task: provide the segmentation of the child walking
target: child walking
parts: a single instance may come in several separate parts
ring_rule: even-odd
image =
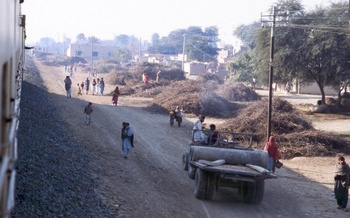
[[[86,125],[90,125],[91,121],[91,114],[93,111],[92,107],[92,103],[90,102],[87,103],[89,104],[85,107],[84,111],[85,117],[85,121]]]
[[[79,83],[77,84],[78,88],[78,96],[81,95],[82,95],[82,91],[80,87],[80,84]]]

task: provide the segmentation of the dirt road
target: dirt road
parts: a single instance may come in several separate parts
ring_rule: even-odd
[[[62,68],[45,66],[37,63],[44,81],[55,102],[58,111],[71,126],[67,127],[74,133],[73,141],[80,144],[83,148],[94,152],[95,156],[87,167],[92,178],[98,182],[99,186],[94,188],[104,200],[106,204],[113,205],[117,211],[115,217],[188,217],[228,218],[235,217],[349,217],[350,213],[337,210],[335,200],[331,192],[333,159],[298,159],[290,161],[284,161],[285,167],[277,172],[278,179],[266,181],[264,201],[259,205],[248,205],[244,203],[236,190],[220,189],[215,194],[212,201],[201,201],[196,199],[193,193],[194,183],[181,168],[181,156],[188,148],[192,125],[192,120],[185,119],[183,127],[169,127],[168,122],[168,116],[151,113],[143,109],[150,103],[150,99],[135,99],[127,97],[121,97],[119,107],[110,106],[111,96],[90,95],[76,96],[77,90],[73,88],[73,98],[66,98],[63,81],[65,74]],[[131,151],[127,160],[123,159],[120,135],[122,121],[130,122],[135,134],[135,147]],[[89,100],[93,103],[92,125],[88,126],[84,125],[83,109]],[[87,75],[79,71],[73,78],[73,85],[85,81]],[[107,85],[105,94],[115,88]]]

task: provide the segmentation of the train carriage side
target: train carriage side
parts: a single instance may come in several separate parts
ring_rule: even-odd
[[[22,14],[21,5],[25,0],[5,0],[0,2],[0,64],[1,69],[0,96],[0,112],[1,116],[0,135],[0,217],[10,217],[10,213],[14,206],[14,200],[15,178],[16,173],[15,168],[15,164],[17,157],[17,131],[19,123],[18,119],[20,111],[19,107],[20,103],[21,85],[24,69],[25,56],[24,51],[25,29],[25,16]]]

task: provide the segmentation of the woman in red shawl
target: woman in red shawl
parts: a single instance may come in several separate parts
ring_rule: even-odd
[[[117,106],[118,100],[120,93],[119,89],[117,86],[113,92],[112,103],[114,106]]]
[[[268,152],[268,160],[267,169],[273,173],[275,172],[275,164],[280,158],[280,154],[278,150],[278,146],[273,136],[270,136],[269,140],[266,144],[264,150]]]

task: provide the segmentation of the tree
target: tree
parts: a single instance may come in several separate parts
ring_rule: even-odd
[[[216,59],[216,55],[218,54],[217,50],[218,32],[218,28],[215,26],[209,27],[205,29],[204,33],[200,27],[192,26],[187,29],[186,34],[186,50],[185,52],[190,60],[195,60],[205,62],[212,61]]]
[[[101,41],[97,38],[93,36],[89,37],[88,36],[88,40],[89,44],[94,43],[95,44],[99,44],[100,42]]]
[[[307,13],[303,12],[303,8],[298,0],[280,0],[279,2],[286,10],[290,8],[296,11],[296,18],[289,27],[276,28],[275,35],[275,40],[274,77],[275,81],[287,81],[293,78],[298,78],[301,83],[306,83],[315,82],[319,87],[322,97],[322,102],[325,103],[325,95],[324,90],[325,86],[341,87],[344,82],[348,77],[349,61],[349,51],[350,49],[349,40],[346,35],[349,31],[348,27],[339,28],[339,25],[344,24],[339,22],[340,9],[344,10],[344,3],[333,4],[328,8],[317,7],[314,11]],[[267,53],[270,47],[268,30],[259,30],[256,41],[257,45],[254,53],[259,61],[258,64],[259,74],[266,75],[266,68],[263,66],[268,66],[269,61]]]
[[[116,46],[120,47],[124,47],[124,48],[128,46],[129,42],[129,36],[125,34],[121,34],[117,36],[116,36],[114,40]]]
[[[206,28],[204,33],[201,27],[193,26],[186,29],[178,29],[170,32],[167,37],[164,37],[160,39],[158,34],[153,34],[152,39],[152,46],[149,47],[148,51],[151,53],[156,53],[172,55],[183,54],[183,46],[184,40],[186,37],[185,49],[186,47],[185,54],[190,60],[207,61],[212,61],[217,54],[218,28],[214,26]]]
[[[122,64],[125,64],[131,61],[132,59],[132,53],[126,48],[118,48],[115,54],[115,56],[116,60]]]
[[[257,31],[260,27],[261,26],[260,22],[258,22],[256,21],[251,24],[247,25],[241,25],[236,28],[233,32],[233,36],[234,35],[242,41],[243,45],[243,49],[249,49],[251,50],[255,48],[256,46],[256,39],[255,35]]]
[[[350,52],[349,33],[349,28],[347,23],[345,20],[341,21],[339,19],[340,15],[344,12],[347,7],[346,3],[334,3],[327,9],[319,8],[308,15],[312,18],[319,17],[320,15],[326,18],[323,22],[314,20],[310,23],[315,27],[312,31],[312,36],[308,38],[302,48],[305,49],[299,52],[309,63],[303,65],[303,77],[305,80],[312,79],[316,82],[320,89],[323,105],[325,102],[324,86],[330,86],[338,91],[338,103],[340,102],[341,98],[340,92],[345,89],[346,85],[350,79],[350,57],[349,50]]]
[[[228,64],[228,69],[230,73],[230,76],[229,81],[236,82],[248,82],[254,85],[256,83],[257,79],[257,73],[255,72],[254,61],[255,63],[251,50],[249,51],[244,51]]]
[[[85,33],[81,33],[77,35],[76,37],[76,41],[79,45],[80,44],[86,43],[86,38],[84,34]]]

